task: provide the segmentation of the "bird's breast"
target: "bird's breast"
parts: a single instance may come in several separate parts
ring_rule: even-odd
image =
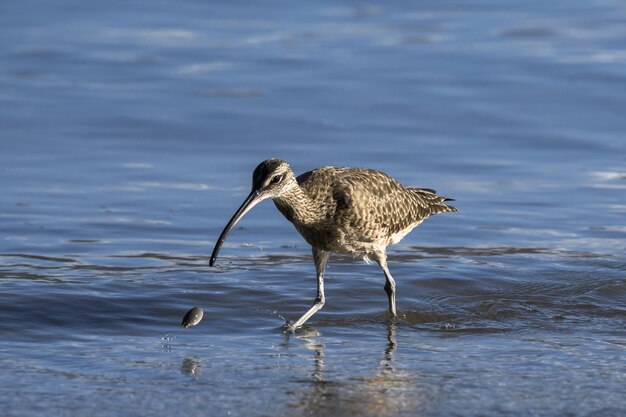
[[[332,252],[366,256],[368,254],[380,251],[380,248],[385,246],[385,239],[375,240],[363,236],[353,229],[339,227],[335,224],[320,223],[315,225],[302,225],[294,224],[297,230],[310,245],[318,249]]]

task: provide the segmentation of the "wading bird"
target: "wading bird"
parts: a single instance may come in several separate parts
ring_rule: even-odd
[[[385,291],[388,297],[390,315],[396,316],[396,284],[387,266],[386,246],[396,243],[431,215],[446,212],[457,212],[456,208],[445,203],[453,199],[438,196],[433,189],[405,187],[385,173],[371,169],[328,166],[318,168],[296,177],[287,162],[277,159],[268,159],[259,164],[254,171],[252,181],[252,191],[230,220],[220,235],[210,258],[210,266],[214,265],[220,249],[229,232],[242,217],[259,202],[271,197],[280,212],[291,222],[306,241],[311,244],[317,277],[317,293],[313,306],[294,323],[288,323],[288,330],[293,332],[300,327],[314,314],[322,308],[325,302],[324,287],[324,271],[331,252],[352,254],[375,260],[382,269],[386,278]]]

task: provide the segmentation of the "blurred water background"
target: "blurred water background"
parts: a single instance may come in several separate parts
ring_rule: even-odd
[[[617,0],[501,1],[296,2],[48,1],[0,2],[0,399],[3,416],[534,416],[621,416],[626,412],[626,3]],[[389,251],[390,268],[398,283],[398,321],[387,320],[383,276],[378,267],[340,256],[332,257],[327,272],[327,304],[298,335],[282,334],[283,318],[294,319],[309,307],[316,290],[309,247],[269,201],[256,207],[230,236],[215,269],[207,265],[216,237],[249,190],[253,167],[270,156],[286,159],[297,174],[322,165],[364,166],[384,170],[405,184],[431,188],[456,199],[460,213],[434,216]],[[205,308],[205,319],[196,327],[177,332],[183,314],[194,305]]]

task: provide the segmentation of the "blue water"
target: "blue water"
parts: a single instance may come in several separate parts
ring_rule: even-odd
[[[5,416],[220,416],[618,416],[626,414],[626,185],[626,5],[619,1],[498,1],[359,3],[341,2],[176,2],[163,0],[127,2],[33,1],[0,3],[0,366],[0,403]],[[281,325],[305,312],[315,295],[315,278],[309,247],[269,201],[254,208],[228,238],[215,268],[207,265],[216,238],[249,191],[253,167],[270,156],[286,159],[298,174],[322,165],[362,166],[383,170],[407,185],[432,188],[456,200],[459,213],[435,215],[389,251],[389,266],[398,284],[398,321],[388,321],[383,275],[377,266],[342,256],[332,257],[327,271],[326,306],[296,335],[284,335]],[[204,308],[204,321],[189,330],[178,328],[185,312],[194,305]]]

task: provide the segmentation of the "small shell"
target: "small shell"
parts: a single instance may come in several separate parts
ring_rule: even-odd
[[[183,328],[191,327],[196,325],[202,320],[203,316],[203,309],[198,307],[194,307],[188,311],[185,315],[183,319],[181,324]]]

